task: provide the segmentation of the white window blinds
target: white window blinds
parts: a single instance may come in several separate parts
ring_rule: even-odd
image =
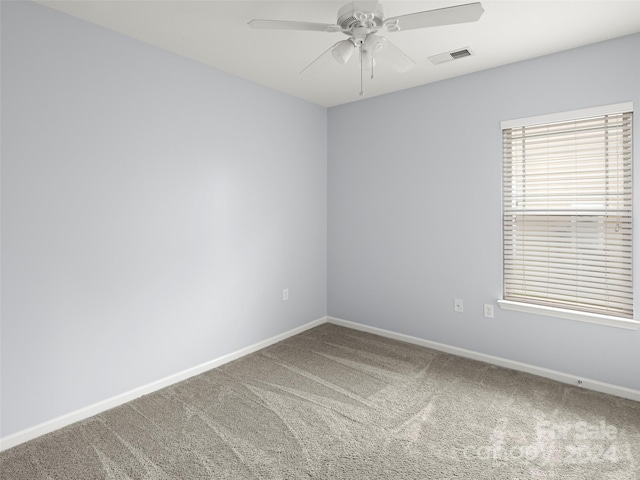
[[[632,112],[595,115],[575,120],[503,128],[504,185],[503,201],[504,299],[519,302],[633,319],[632,258]]]

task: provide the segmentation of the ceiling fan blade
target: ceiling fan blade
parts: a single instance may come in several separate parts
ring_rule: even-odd
[[[477,2],[468,4],[431,10],[409,14],[391,18],[384,20],[385,28],[389,31],[406,30],[472,22],[478,21],[484,10],[480,2]]]
[[[258,29],[298,30],[307,31],[335,32],[339,32],[342,30],[340,26],[333,24],[328,24],[293,21],[270,20],[254,19],[247,23],[251,28]]]
[[[300,74],[305,75],[314,75],[320,72],[324,67],[330,63],[333,57],[331,51],[342,42],[337,42],[326,50],[315,59],[300,72]]]
[[[382,56],[384,60],[388,65],[399,73],[403,73],[409,71],[416,65],[415,61],[400,49],[387,39],[386,38],[385,47]]]

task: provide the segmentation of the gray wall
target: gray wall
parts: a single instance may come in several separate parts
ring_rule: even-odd
[[[500,310],[495,302],[501,295],[501,120],[518,118],[629,101],[640,108],[640,35],[634,35],[339,107],[329,109],[328,214],[328,315],[336,317],[620,386],[640,389],[640,331],[631,331],[580,322]],[[640,121],[635,121],[635,167],[640,163]],[[494,320],[482,316],[484,302],[496,305]],[[464,299],[465,313],[453,312],[453,297]],[[640,213],[640,195],[635,195],[635,211]]]
[[[1,433],[2,437],[219,357],[326,315],[326,206],[327,110],[289,97],[31,3],[1,2],[2,14],[2,308]],[[290,300],[282,302],[282,288],[290,289]]]

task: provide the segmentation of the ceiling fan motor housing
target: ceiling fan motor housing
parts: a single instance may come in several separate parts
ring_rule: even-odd
[[[384,13],[381,5],[376,1],[353,1],[343,6],[338,12],[337,24],[341,27],[343,32],[348,35],[353,35],[356,31],[364,33],[364,29],[368,29],[368,33],[379,30],[383,26],[384,18]]]

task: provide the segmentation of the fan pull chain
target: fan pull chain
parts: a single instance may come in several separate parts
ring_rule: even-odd
[[[364,96],[363,79],[363,46],[361,43],[360,48],[360,86],[361,86],[359,94],[360,96]]]
[[[365,52],[364,47],[364,43],[361,43],[359,47],[360,55],[360,86],[361,86],[359,94],[361,96],[365,95],[363,84],[364,70],[364,54]],[[374,69],[375,61],[372,54],[370,55],[371,59],[371,72],[370,79],[373,80],[374,78]]]

